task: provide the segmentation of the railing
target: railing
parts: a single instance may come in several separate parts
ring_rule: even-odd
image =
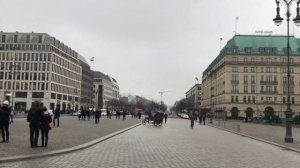
[[[260,84],[263,85],[278,85],[278,81],[260,81]]]

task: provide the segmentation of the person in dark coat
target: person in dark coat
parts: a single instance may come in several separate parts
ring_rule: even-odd
[[[2,105],[1,109],[0,110],[0,127],[2,131],[1,130],[2,134],[2,141],[0,142],[4,143],[4,142],[8,143],[9,141],[9,127],[11,116],[11,108],[9,106],[9,102],[6,100],[5,100]]]
[[[42,138],[42,143],[41,147],[47,147],[48,142],[48,138],[49,130],[51,129],[50,124],[52,121],[52,119],[49,112],[48,111],[46,107],[44,107],[43,110],[43,112],[41,120],[41,128],[40,126]]]
[[[202,117],[203,125],[205,125],[206,115],[206,113],[203,113]]]
[[[61,112],[59,108],[57,107],[54,112],[53,126],[55,127],[56,123],[55,120],[57,120],[57,127],[59,127],[60,121],[60,116]]]
[[[203,113],[200,112],[199,115],[198,119],[199,117],[199,125],[203,124],[202,123]]]
[[[123,115],[122,113],[123,117],[123,120],[126,120],[126,112],[127,111],[123,110]]]
[[[41,103],[39,102],[33,102],[32,106],[28,113],[27,118],[27,122],[29,122],[30,132],[30,142],[31,148],[34,148],[39,147],[38,144],[39,132],[41,123],[41,119],[43,111],[42,112]]]
[[[99,124],[99,123],[101,112],[100,108],[99,110],[98,108],[95,112],[95,124]]]
[[[164,114],[165,124],[167,122],[168,114],[166,113]]]
[[[141,119],[141,112],[138,112],[138,119]]]
[[[90,120],[91,112],[91,110],[87,109],[87,119]]]

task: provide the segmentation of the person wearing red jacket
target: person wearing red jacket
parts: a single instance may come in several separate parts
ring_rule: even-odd
[[[42,143],[41,147],[47,147],[48,141],[48,135],[49,131],[51,128],[50,124],[52,121],[52,119],[49,112],[48,111],[46,107],[44,107],[43,110],[43,114],[41,120],[41,126],[40,130],[41,128],[42,139]]]

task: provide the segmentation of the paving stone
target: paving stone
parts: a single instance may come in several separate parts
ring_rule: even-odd
[[[46,167],[51,168],[80,168],[84,167],[91,168],[101,167],[106,168],[161,168],[169,167],[174,168],[238,168],[250,167],[257,168],[280,168],[284,167],[295,168],[300,166],[300,154],[290,151],[258,141],[220,130],[207,126],[195,125],[194,129],[189,128],[189,120],[170,119],[167,124],[160,126],[154,126],[142,125],[84,150],[62,155],[18,162],[0,164],[0,168],[5,168],[22,167],[27,168],[31,167],[40,168]]]

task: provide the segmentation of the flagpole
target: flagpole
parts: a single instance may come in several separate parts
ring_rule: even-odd
[[[220,38],[220,53],[221,51],[221,45],[223,38]]]
[[[239,16],[236,16],[235,23],[235,35],[237,35],[237,23],[239,19]]]

